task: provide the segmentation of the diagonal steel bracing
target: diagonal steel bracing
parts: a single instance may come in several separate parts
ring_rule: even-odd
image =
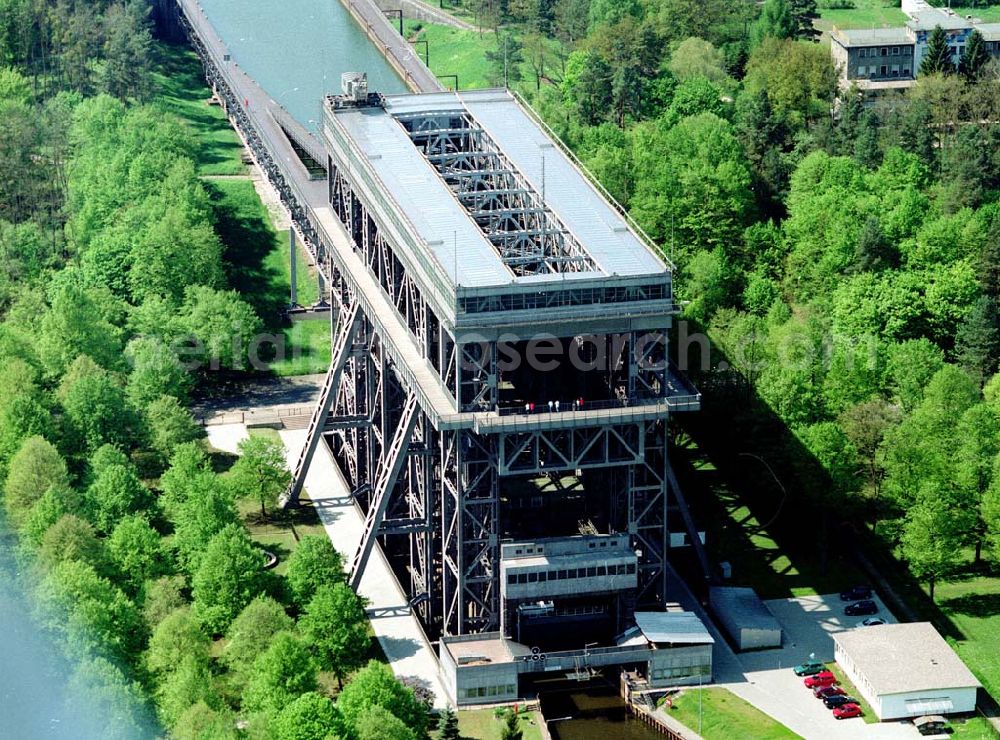
[[[381,459],[381,467],[376,477],[368,510],[363,534],[349,571],[349,581],[351,586],[357,589],[376,539],[398,477],[406,460],[410,441],[418,419],[416,396],[411,393],[408,397],[391,443],[386,453]]]
[[[353,302],[341,317],[341,324],[333,342],[332,360],[308,428],[306,442],[296,463],[289,488],[279,500],[279,507],[284,508],[296,506],[310,462],[322,437],[322,432],[326,425],[340,386],[340,380],[351,349],[356,331],[359,308],[358,302]]]

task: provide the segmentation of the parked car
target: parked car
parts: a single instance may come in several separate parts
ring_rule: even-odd
[[[844,601],[855,601],[863,599],[870,599],[873,592],[872,586],[862,585],[858,585],[840,593],[840,598]]]
[[[828,697],[823,701],[826,708],[831,709],[849,704],[857,704],[858,700],[845,694],[843,695],[837,695]]]
[[[821,662],[807,662],[793,667],[793,672],[798,676],[809,676],[820,672],[826,670],[825,664]]]
[[[836,678],[832,672],[828,671],[822,671],[818,673],[804,678],[804,685],[808,688],[813,688],[819,686],[830,686],[836,682]]]
[[[824,699],[831,696],[842,695],[846,693],[839,685],[830,685],[828,686],[823,686],[814,688],[813,691],[815,698]]]
[[[866,627],[877,626],[886,624],[885,620],[879,617],[869,617],[857,623],[857,627]]]
[[[846,606],[844,610],[845,615],[851,616],[868,615],[872,615],[878,613],[878,606],[873,600],[862,600]]]
[[[848,703],[833,709],[833,715],[837,720],[848,718],[858,717],[862,715],[862,710],[858,704]]]

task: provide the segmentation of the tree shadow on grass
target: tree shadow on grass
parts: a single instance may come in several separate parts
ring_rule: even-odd
[[[939,607],[950,612],[959,613],[975,617],[985,618],[1000,614],[1000,593],[992,594],[969,594],[941,601]]]
[[[163,79],[156,91],[157,98],[165,105],[175,104],[183,107],[183,118],[186,125],[196,134],[198,146],[197,164],[203,170],[213,170],[219,165],[227,163],[232,171],[245,171],[241,158],[243,146],[232,130],[225,116],[206,103],[212,94],[205,81],[202,67],[195,53],[185,44],[164,43],[158,46],[157,67]]]
[[[268,328],[273,329],[281,327],[284,320],[283,313],[287,303],[288,287],[282,275],[267,263],[267,258],[275,247],[275,234],[266,220],[255,190],[249,182],[228,183],[222,188],[219,183],[207,182],[206,186],[215,212],[216,229],[224,248],[223,257],[227,265],[229,284],[252,306]]]

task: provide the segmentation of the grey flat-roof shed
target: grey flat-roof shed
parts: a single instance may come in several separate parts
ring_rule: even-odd
[[[744,650],[780,647],[782,642],[782,628],[771,612],[750,587],[711,587],[710,592],[710,605],[720,623],[738,650]]]

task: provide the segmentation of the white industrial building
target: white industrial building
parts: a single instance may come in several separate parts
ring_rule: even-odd
[[[929,622],[864,627],[832,634],[835,645],[835,659],[881,721],[930,715],[958,714],[974,711],[977,692],[981,684]]]

